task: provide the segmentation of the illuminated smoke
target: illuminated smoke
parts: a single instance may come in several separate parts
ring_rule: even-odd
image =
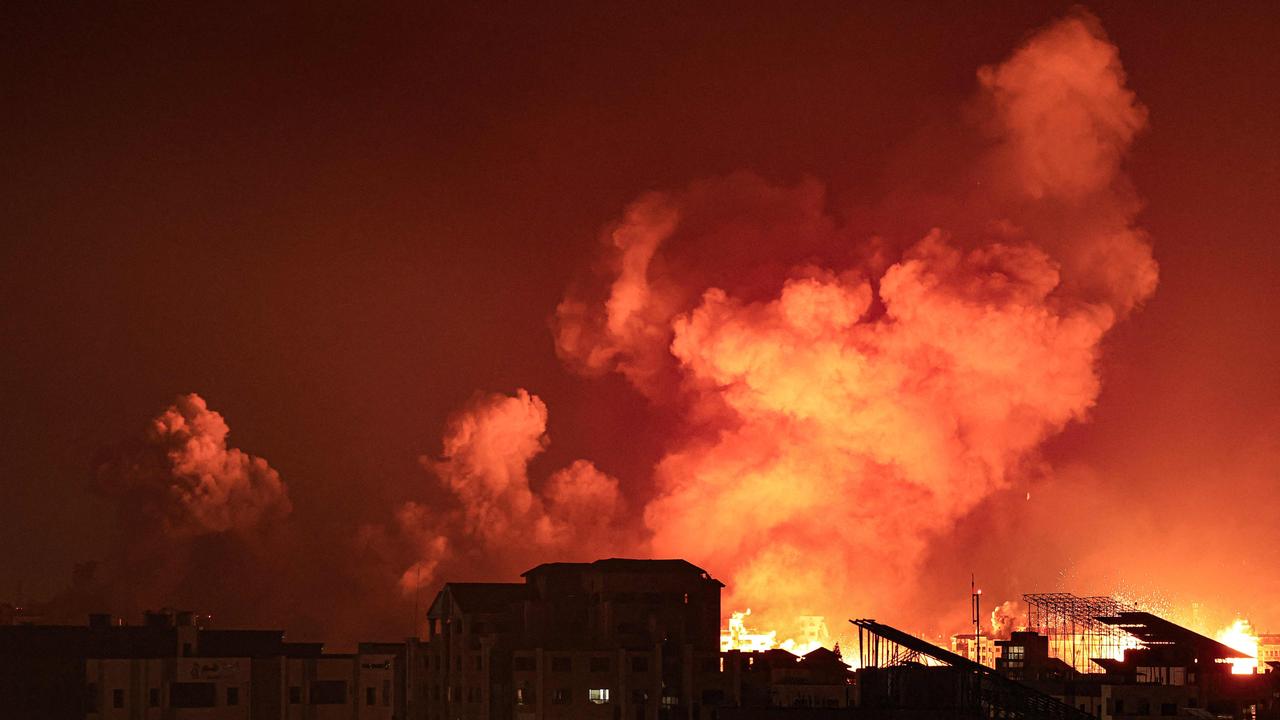
[[[996,639],[1009,639],[1012,632],[1025,629],[1027,620],[1027,607],[1025,603],[1019,600],[1012,600],[1001,603],[992,610],[990,616],[990,632],[992,637]]]
[[[539,398],[522,389],[513,396],[495,394],[479,396],[449,420],[440,459],[425,457],[420,462],[437,477],[449,496],[450,505],[443,510],[412,502],[402,505],[397,515],[397,535],[411,546],[415,563],[401,574],[401,587],[407,591],[436,582],[443,576],[476,578],[477,574],[507,577],[545,559],[589,559],[617,544],[613,540],[620,503],[617,480],[582,459],[552,473],[538,491],[531,484],[527,466],[550,442],[546,433],[547,408]]]
[[[688,408],[688,421],[655,469],[655,494],[644,512],[654,556],[690,558],[728,582],[731,608],[753,607],[765,626],[787,628],[797,616],[899,607],[911,593],[928,546],[992,493],[1006,487],[1036,459],[1037,448],[1071,422],[1085,421],[1101,387],[1096,367],[1103,335],[1155,289],[1157,270],[1146,236],[1132,224],[1139,205],[1119,166],[1147,114],[1128,89],[1115,51],[1093,18],[1077,13],[1036,34],[1004,63],[978,71],[989,149],[975,167],[962,171],[956,202],[920,206],[918,220],[940,226],[921,237],[874,237],[835,218],[815,183],[780,189],[750,175],[697,183],[682,193],[655,193],[639,198],[604,235],[609,273],[601,291],[576,285],[557,309],[557,350],[570,365],[590,374],[618,371],[650,398]],[[516,503],[504,495],[482,506]]]
[[[97,467],[96,487],[105,494],[119,498],[126,524],[139,519],[145,527],[157,527],[169,538],[185,538],[231,531],[248,531],[269,520],[289,515],[292,508],[284,482],[265,460],[227,446],[229,427],[221,415],[210,409],[198,394],[183,395],[148,424],[142,440],[125,446],[114,452]]]

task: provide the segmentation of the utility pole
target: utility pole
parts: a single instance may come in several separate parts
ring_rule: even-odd
[[[981,616],[980,615],[980,602],[981,590],[977,589],[975,576],[971,573],[971,591],[972,613],[972,620],[974,627],[974,632],[975,656],[979,664],[981,664],[981,652],[980,629]]]

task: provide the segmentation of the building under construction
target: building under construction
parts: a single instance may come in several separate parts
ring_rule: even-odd
[[[1104,669],[1093,660],[1100,658],[1120,659],[1125,649],[1137,647],[1137,640],[1123,628],[1102,619],[1118,617],[1122,613],[1139,611],[1137,607],[1108,596],[1081,597],[1068,593],[1038,593],[1022,595],[1028,607],[1028,630],[1047,637],[1050,655],[1065,662],[1079,673],[1102,673]]]

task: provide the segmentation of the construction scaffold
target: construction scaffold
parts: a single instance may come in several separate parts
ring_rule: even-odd
[[[920,718],[960,718],[1022,720],[1090,720],[1091,716],[1033,688],[1013,680],[992,669],[905,632],[870,619],[857,619],[849,621],[858,628],[858,645],[860,668],[858,675],[861,709],[866,717]]]
[[[1048,637],[1049,654],[1065,662],[1079,673],[1103,672],[1102,668],[1092,661],[1096,658],[1122,659],[1124,649],[1138,647],[1138,640],[1121,628],[1102,622],[1098,618],[1113,618],[1124,612],[1137,612],[1140,608],[1108,596],[1079,597],[1069,593],[1037,593],[1022,595],[1028,607],[1028,629]]]

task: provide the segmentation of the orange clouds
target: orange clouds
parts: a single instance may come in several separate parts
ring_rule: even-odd
[[[1146,116],[1127,87],[1115,51],[1091,18],[1077,14],[1036,34],[1005,63],[978,72],[995,139],[982,168],[991,189],[959,192],[974,209],[957,215],[950,205],[938,218],[959,222],[963,237],[938,228],[886,260],[893,244],[854,235],[831,216],[811,186],[782,190],[744,176],[694,186],[685,194],[648,195],[634,203],[611,232],[609,291],[595,308],[576,292],[561,305],[557,325],[560,352],[594,371],[615,368],[651,397],[687,407],[700,432],[672,439],[671,451],[656,465],[655,494],[644,512],[654,556],[688,556],[727,580],[733,603],[754,608],[763,622],[785,630],[798,614],[837,614],[850,605],[875,610],[905,599],[929,544],[1035,460],[1038,447],[1070,422],[1085,420],[1100,390],[1097,366],[1101,340],[1114,323],[1154,291],[1157,270],[1144,234],[1131,225],[1137,206],[1119,163]],[[678,379],[663,387],[647,382],[664,371]],[[752,264],[742,262],[736,248],[751,256],[773,254]],[[747,206],[738,216],[721,210]]]
[[[222,416],[209,408],[198,394],[182,395],[148,425],[143,441],[122,448],[97,468],[97,487],[104,493],[122,498],[121,511],[148,524],[157,523],[166,535],[181,537],[254,529],[269,520],[286,516],[293,510],[285,484],[265,460],[227,446],[229,428]]]
[[[976,167],[959,168],[954,198],[902,203],[938,226],[923,237],[883,237],[833,214],[822,186],[810,180],[785,188],[746,173],[692,184],[683,192],[644,194],[603,232],[602,276],[571,288],[557,309],[554,337],[560,358],[584,374],[618,372],[649,399],[684,411],[685,426],[673,428],[643,515],[648,537],[621,543],[608,532],[619,506],[617,481],[580,459],[535,490],[526,469],[545,444],[546,406],[527,392],[479,397],[450,421],[441,460],[425,462],[459,503],[453,519],[412,519],[418,525],[436,523],[414,572],[440,571],[451,556],[500,557],[509,564],[606,555],[617,548],[633,554],[689,558],[727,581],[731,607],[752,607],[762,624],[791,633],[798,616],[896,608],[910,597],[929,547],[987,498],[1039,463],[1038,448],[1070,423],[1086,420],[1100,390],[1097,362],[1105,333],[1154,291],[1158,272],[1148,240],[1133,222],[1139,205],[1120,164],[1147,115],[1125,84],[1116,51],[1090,16],[1075,14],[1035,34],[1005,62],[978,71],[988,144]]]
[[[513,397],[499,394],[479,395],[449,419],[440,459],[424,457],[421,462],[449,493],[449,503],[437,508],[411,502],[403,505],[396,516],[396,535],[407,545],[416,562],[401,574],[400,586],[406,590],[442,581],[448,571],[505,575],[521,572],[544,557],[588,559],[603,548],[616,547],[616,517],[621,508],[617,480],[597,469],[592,463],[580,459],[552,473],[539,492],[531,485],[528,464],[547,447],[547,408],[539,398],[521,389]]]

